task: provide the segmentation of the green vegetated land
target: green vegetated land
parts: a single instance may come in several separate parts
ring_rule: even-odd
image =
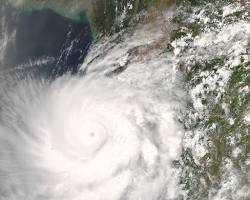
[[[249,30],[250,15],[247,1],[241,0],[220,0],[216,1],[208,0],[118,0],[92,0],[90,5],[83,1],[79,5],[83,5],[74,9],[73,4],[62,1],[42,1],[29,1],[21,6],[28,8],[39,8],[46,7],[51,8],[63,15],[78,20],[89,20],[95,33],[108,35],[134,24],[144,16],[145,11],[154,13],[171,5],[175,4],[176,8],[172,21],[173,25],[170,32],[170,40],[166,50],[171,52],[175,55],[176,67],[185,73],[186,89],[191,98],[186,110],[183,114],[182,122],[185,129],[184,144],[182,158],[176,163],[181,171],[181,178],[180,183],[187,192],[188,199],[207,199],[211,196],[220,195],[219,190],[228,199],[248,199],[245,195],[238,192],[245,188],[250,188],[250,179],[249,175],[250,169],[250,125],[243,118],[250,109],[250,69]],[[225,183],[231,180],[228,188],[224,188]],[[76,4],[82,1],[71,1]],[[242,193],[249,194],[243,190]]]
[[[188,194],[188,199],[208,199],[209,196],[221,195],[224,199],[249,199],[250,195],[247,189],[250,185],[250,124],[243,119],[249,111],[250,103],[250,63],[249,26],[250,18],[249,9],[247,1],[211,1],[186,0],[177,2],[177,9],[173,21],[176,25],[176,29],[172,30],[172,38],[173,50],[176,50],[177,67],[185,70],[187,89],[191,97],[190,103],[183,121],[186,131],[184,141],[193,141],[193,145],[188,144],[184,146],[182,158],[180,165],[182,169],[181,178],[181,183]]]
[[[138,16],[139,13],[145,11],[149,11],[150,9],[154,9],[158,12],[172,4],[174,2],[171,0],[116,0],[95,0],[93,4],[93,9],[90,15],[90,18],[95,27],[97,32],[106,33],[112,33],[116,32],[129,25],[133,22],[136,22],[136,20],[140,20],[140,15]],[[143,15],[143,13],[140,14]]]
[[[88,20],[92,27],[93,32],[97,33],[97,34],[101,33],[107,35],[116,32],[129,25],[132,19],[135,21],[135,16],[142,11],[145,11],[151,8],[156,8],[158,11],[170,5],[175,1],[171,0],[90,0],[74,0],[70,1],[64,0],[60,1],[56,0],[25,0],[21,1],[13,0],[7,0],[14,5],[26,10],[33,9],[40,9],[47,8],[52,9],[56,12],[66,17],[76,20],[84,21]]]

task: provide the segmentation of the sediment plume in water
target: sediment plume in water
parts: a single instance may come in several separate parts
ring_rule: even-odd
[[[91,24],[93,32],[96,34],[108,34],[120,31],[123,27],[128,27],[141,11],[147,11],[151,9],[157,9],[156,13],[164,10],[174,4],[175,0],[157,0],[153,1],[149,0],[119,0],[121,1],[113,0],[76,0],[70,1],[62,0],[64,1],[50,0],[35,1],[33,0],[7,0],[10,4],[16,7],[30,10],[31,9],[45,9],[43,8],[51,9],[60,14],[66,17],[78,20],[84,21],[89,20]]]
[[[135,16],[135,21],[128,21],[133,14],[134,5],[129,4],[119,12],[129,17],[124,18],[114,17],[116,12],[99,14],[106,23],[100,23],[99,30],[105,32],[94,41],[78,73],[74,76],[67,74],[46,79],[35,67],[41,68],[41,64],[50,60],[37,60],[28,66],[33,69],[28,73],[25,67],[19,66],[22,70],[5,71],[0,77],[0,197],[5,200],[48,199],[89,199],[106,200],[126,199],[130,200],[187,199],[236,200],[249,199],[249,125],[249,18],[248,3],[244,1],[190,1],[177,1],[174,12],[151,8]],[[6,40],[12,40],[15,36],[4,34],[0,41],[3,52]],[[114,18],[112,22],[104,19]],[[101,1],[107,3],[111,1]]]
[[[38,79],[28,75],[22,79],[7,78],[1,79],[0,102],[1,111],[0,124],[0,195],[2,199],[24,200],[41,198],[66,200],[89,199],[93,200],[140,199],[148,200],[177,198],[180,194],[178,183],[177,170],[172,163],[179,158],[181,149],[182,127],[178,121],[178,113],[184,104],[185,94],[181,88],[181,77],[174,68],[171,58],[159,48],[161,39],[165,37],[165,29],[158,30],[159,25],[163,26],[167,23],[167,19],[156,26],[152,24],[138,26],[135,31],[115,35],[97,42],[92,47],[77,76],[65,75],[55,80]]]

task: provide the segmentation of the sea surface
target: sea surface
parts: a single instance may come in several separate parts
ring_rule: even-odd
[[[0,0],[0,200],[177,200],[250,200],[250,27],[250,2],[246,0],[219,0],[215,2],[210,0],[158,0],[154,1],[126,0],[82,0],[66,1],[46,0],[42,1],[24,0]]]

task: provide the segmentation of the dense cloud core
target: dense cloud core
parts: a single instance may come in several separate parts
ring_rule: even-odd
[[[151,200],[164,198],[169,199],[177,197],[179,193],[177,169],[173,166],[173,161],[179,158],[181,148],[182,134],[181,127],[178,123],[178,112],[182,104],[183,92],[178,88],[179,78],[172,64],[172,60],[154,47],[164,35],[164,31],[157,31],[159,26],[151,25],[141,27],[132,34],[116,35],[93,45],[81,69],[81,73],[75,76],[65,75],[55,80],[45,80],[32,77],[27,77],[21,80],[3,79],[0,94],[1,99],[0,138],[0,177],[7,177],[0,180],[0,195],[2,199],[25,200],[49,199],[72,200],[86,199],[95,200],[110,200],[125,199],[136,200],[140,199]],[[115,43],[119,37],[119,44]]]
[[[41,195],[48,195],[48,198],[73,199],[85,198],[90,199],[119,199],[126,196],[130,199],[155,199],[164,194],[175,195],[177,191],[172,191],[171,186],[176,189],[175,185],[175,179],[172,175],[171,163],[178,155],[181,140],[177,130],[173,111],[169,110],[168,105],[153,106],[154,100],[147,97],[123,86],[115,86],[113,82],[109,80],[95,81],[87,79],[69,78],[63,78],[50,85],[31,81],[21,84],[15,93],[7,94],[0,125],[1,151],[1,160],[0,170],[1,176],[8,175],[12,178],[1,179],[1,194],[13,199],[26,199],[28,195],[35,199]],[[12,191],[15,187],[16,192]]]

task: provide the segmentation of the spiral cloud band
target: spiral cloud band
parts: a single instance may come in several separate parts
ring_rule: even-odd
[[[53,81],[38,80],[34,78],[27,78],[14,82],[10,80],[1,81],[0,96],[0,199],[7,200],[70,200],[141,200],[174,199],[178,197],[179,192],[177,172],[173,164],[180,154],[182,133],[177,117],[183,95],[178,88],[176,72],[167,56],[153,50],[148,52],[146,45],[153,44],[164,34],[149,27],[135,32],[132,36],[116,45],[109,41],[94,45],[82,67],[85,74],[74,76],[65,75]],[[127,69],[122,73],[117,75],[116,67]],[[137,52],[145,52],[145,58],[140,58]],[[145,34],[145,30],[152,31],[157,34],[149,33]],[[146,39],[145,35],[152,36]]]
[[[176,132],[175,125],[172,112],[153,105],[149,98],[122,85],[117,86],[110,80],[106,79],[95,81],[84,78],[63,77],[52,84],[42,83],[30,80],[20,84],[16,92],[8,92],[5,97],[0,127],[1,147],[0,145],[1,159],[0,173],[1,177],[8,175],[5,179],[1,178],[1,194],[6,194],[6,198],[21,199],[29,198],[34,199],[45,194],[52,199],[118,199],[125,197],[132,199],[155,199],[167,189],[166,183],[172,184],[174,180],[171,176],[170,162],[176,157],[177,147],[173,151],[168,147],[179,146],[180,139]]]

